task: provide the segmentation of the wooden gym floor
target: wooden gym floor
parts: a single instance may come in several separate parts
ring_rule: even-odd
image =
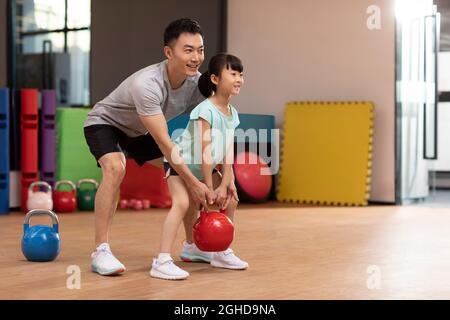
[[[47,263],[32,263],[25,260],[20,251],[20,242],[22,233],[23,213],[13,213],[0,217],[0,299],[450,299],[450,209],[402,206],[373,206],[362,208],[307,207],[272,203],[261,205],[241,205],[237,213],[237,236],[233,247],[238,255],[249,262],[250,268],[244,272],[212,268],[207,264],[179,262],[178,255],[184,235],[181,229],[173,252],[176,262],[192,274],[186,281],[167,281],[151,278],[148,273],[152,258],[157,252],[161,224],[168,209],[153,209],[139,212],[119,211],[115,218],[110,238],[113,251],[129,269],[123,276],[103,277],[90,272],[90,254],[93,247],[93,213],[60,214],[60,232],[62,240],[62,251],[57,260]],[[78,265],[81,270],[81,289],[68,289],[65,284],[70,275],[65,272],[70,265]],[[46,218],[36,217],[31,224],[44,222]]]

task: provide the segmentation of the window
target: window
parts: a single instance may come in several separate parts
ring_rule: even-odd
[[[12,66],[10,82],[12,87],[18,89],[26,87],[32,87],[42,89],[57,89],[58,105],[68,106],[79,105],[87,105],[89,101],[89,82],[90,30],[90,0],[17,0],[11,2],[10,10],[12,26],[11,66]]]

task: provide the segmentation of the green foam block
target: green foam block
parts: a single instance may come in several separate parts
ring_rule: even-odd
[[[97,167],[96,161],[94,157],[90,152],[84,136],[83,125],[87,115],[91,109],[89,108],[69,108],[59,107],[56,113],[57,135],[57,161],[56,180],[70,180],[75,183],[82,179],[88,178],[96,180],[100,182],[102,178],[102,174],[101,169]]]

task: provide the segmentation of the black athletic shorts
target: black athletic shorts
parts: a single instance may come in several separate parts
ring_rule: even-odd
[[[148,161],[163,157],[163,155],[158,146],[151,135],[147,133],[147,134],[135,137],[129,137],[123,132],[114,126],[108,125],[92,125],[90,126],[84,127],[84,134],[88,145],[91,152],[97,161],[97,165],[100,167],[98,160],[105,154],[113,152],[123,152],[126,157],[132,158],[141,166]]]

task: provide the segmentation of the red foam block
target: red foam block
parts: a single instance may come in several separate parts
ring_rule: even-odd
[[[150,164],[146,163],[141,167],[132,159],[127,159],[126,166],[126,173],[120,188],[120,194],[122,199],[139,199],[141,200],[146,199],[150,200],[151,206],[161,208],[167,208],[171,206],[171,197],[168,188],[167,182],[164,178],[164,170]]]

